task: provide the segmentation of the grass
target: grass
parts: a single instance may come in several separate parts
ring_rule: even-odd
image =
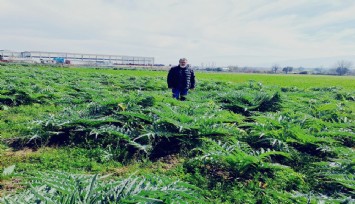
[[[355,81],[353,77],[297,75],[265,75],[197,72],[198,86],[188,94],[188,100],[183,102],[171,98],[171,93],[166,87],[166,72],[160,71],[117,70],[102,69],[5,66],[0,68],[0,171],[15,165],[14,173],[0,175],[0,192],[14,204],[26,197],[43,201],[70,202],[70,197],[74,199],[100,199],[90,195],[100,195],[101,203],[108,203],[107,199],[116,193],[119,186],[133,187],[138,190],[128,191],[133,197],[120,196],[128,201],[146,202],[150,199],[161,202],[171,203],[177,196],[186,202],[227,203],[310,203],[325,202],[338,203],[352,201],[355,183],[353,178],[354,142]],[[97,179],[104,175],[117,186],[108,194],[102,194],[101,185],[106,185],[106,181]],[[68,189],[53,187],[54,183],[62,182],[68,178]],[[146,181],[154,186],[142,194]],[[153,190],[164,189],[162,194],[155,194]],[[43,191],[50,188],[53,194]],[[192,193],[184,193],[188,188]],[[81,184],[76,186],[75,179]]]
[[[229,82],[236,83],[243,83],[251,81],[255,81],[263,83],[264,85],[288,87],[308,88],[313,87],[341,87],[345,90],[351,91],[355,87],[354,76],[340,76],[318,75],[312,75],[282,74],[248,74],[244,73],[206,72],[195,72],[198,79],[212,80]],[[100,72],[106,74],[122,74],[130,76],[137,76],[166,77],[167,71],[134,70],[129,70],[119,69],[117,70],[101,68],[100,69],[86,68],[55,68],[55,69],[64,71],[69,69],[74,70],[79,73],[86,75],[87,74]],[[48,67],[39,67],[39,69],[48,69]],[[24,69],[28,69],[25,66]]]
[[[303,89],[313,87],[341,87],[346,90],[350,91],[354,89],[355,85],[355,76],[338,76],[316,75],[310,75],[282,74],[278,75],[270,74],[256,74],[234,73],[200,72],[196,72],[197,79],[212,80],[229,82],[236,83],[243,83],[251,81],[255,81],[260,82],[265,85],[273,86],[290,87],[297,87]],[[150,76],[155,77],[160,76],[164,77],[167,75],[167,71],[160,71],[128,70],[120,70],[104,69],[100,69],[100,73],[113,74],[118,74],[116,73],[132,76]],[[76,70],[80,73],[93,73],[97,72],[97,70],[90,68]]]
[[[354,89],[355,85],[354,76],[335,76],[313,75],[302,75],[288,74],[288,75],[252,74],[214,73],[199,73],[198,76],[204,79],[217,80],[222,81],[226,81],[236,83],[242,83],[247,82],[251,80],[259,82],[265,85],[273,86],[288,87],[296,87],[301,89],[305,89],[313,87],[341,87],[345,89],[350,91]]]

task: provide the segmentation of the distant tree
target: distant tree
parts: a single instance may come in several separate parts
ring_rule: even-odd
[[[274,64],[271,69],[272,73],[276,73],[278,69],[280,69],[279,65],[278,64]]]
[[[238,72],[239,71],[239,67],[236,65],[234,66],[228,66],[229,70],[232,72]]]
[[[299,68],[298,66],[298,71],[301,72],[305,71],[305,68],[301,66]]]
[[[252,71],[247,67],[246,66],[242,68],[241,71],[241,72],[245,73],[249,73]]]
[[[341,60],[337,62],[336,74],[337,73],[339,75],[343,75],[347,74],[350,70],[349,70],[352,65],[353,64],[349,61],[343,60]]]
[[[290,72],[292,72],[293,68],[294,67],[286,66],[288,67],[284,67],[282,71],[286,73],[287,74]]]
[[[323,74],[324,72],[324,68],[322,67],[317,67],[319,68],[315,68],[313,73],[316,74]]]
[[[338,73],[340,75],[344,75],[348,73],[349,71],[349,69],[345,67],[343,68],[339,67],[336,69],[336,73]]]

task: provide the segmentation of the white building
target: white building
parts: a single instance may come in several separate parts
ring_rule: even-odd
[[[53,60],[55,58],[62,58],[67,61],[70,61],[70,64],[86,64],[107,65],[143,65],[150,66],[154,65],[154,57],[127,56],[121,55],[115,55],[93,54],[76,53],[56,52],[32,51],[17,52],[6,50],[0,50],[0,55],[2,55],[4,60],[32,60],[33,62],[37,62]]]

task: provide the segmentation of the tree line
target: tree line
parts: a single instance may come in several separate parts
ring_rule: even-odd
[[[335,74],[340,75],[340,76],[349,74],[351,72],[352,62],[344,60],[341,60],[337,62],[335,68],[328,70],[328,73],[326,73],[324,68],[314,68],[313,71],[314,74]],[[280,70],[286,74],[290,73],[295,69],[291,66],[289,66],[283,67],[283,68],[276,64],[274,64],[271,68],[271,73],[278,73],[279,69]],[[303,67],[299,67],[298,70],[298,74],[308,74],[308,71],[305,71]]]

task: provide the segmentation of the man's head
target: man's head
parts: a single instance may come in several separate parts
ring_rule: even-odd
[[[187,67],[188,63],[187,65],[187,59],[185,58],[181,58],[179,61],[179,65],[182,69],[183,68]]]

